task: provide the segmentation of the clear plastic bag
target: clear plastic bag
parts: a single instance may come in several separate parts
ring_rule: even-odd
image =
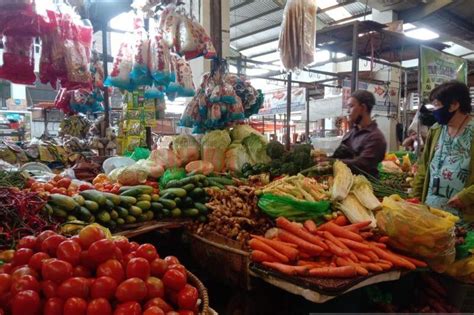
[[[206,32],[203,26],[202,26],[196,21],[190,18],[183,16],[178,26],[179,34],[177,44],[177,53],[189,60],[202,56],[208,59],[214,58],[216,56],[216,52],[211,40],[209,36]]]
[[[80,24],[80,21],[74,21],[77,23],[70,26],[70,37],[64,41],[65,55],[65,62],[67,74],[67,81],[62,83],[62,87],[72,88],[85,87],[92,88],[92,78],[89,67],[91,57],[92,37],[92,27]]]
[[[290,70],[301,69],[314,61],[315,47],[316,26],[317,20],[316,16],[317,8],[316,0],[288,0],[284,9],[282,26],[279,41],[280,58],[285,69]]]
[[[271,217],[274,218],[281,216],[294,221],[304,221],[310,219],[316,220],[317,219],[323,219],[323,217],[331,212],[330,207],[330,201],[324,201],[315,202],[305,201],[300,201],[289,197],[272,195],[273,194],[265,194],[260,197],[258,204],[259,208],[265,213]]]
[[[150,52],[150,42],[147,37],[148,37],[146,30],[143,27],[143,20],[137,17],[135,17],[134,43],[132,48],[133,52],[133,63],[131,72],[130,77],[134,86],[151,85],[152,81],[148,69],[149,58]]]
[[[151,35],[149,62],[148,66],[152,77],[158,85],[167,86],[170,82],[175,80],[175,74],[171,70],[171,55],[170,50],[163,39],[163,34],[156,29],[155,34]]]
[[[163,34],[163,39],[166,44],[170,49],[176,46],[178,42],[178,27],[181,22],[182,16],[175,11],[176,7],[174,3],[167,5],[161,14],[159,27]]]
[[[115,56],[112,71],[105,81],[103,85],[109,86],[113,86],[122,89],[129,90],[133,90],[134,87],[130,79],[130,73],[132,69],[133,61],[132,51],[129,42],[130,35],[123,41],[119,49],[117,56]]]
[[[443,211],[429,208],[427,205],[409,203],[398,196],[394,195],[389,197],[385,197],[383,201],[383,210],[379,211],[376,216],[378,226],[382,232],[389,236],[391,246],[411,255],[417,256],[428,262],[433,270],[443,272],[455,259],[455,223],[458,218]]]
[[[191,97],[195,95],[195,88],[194,83],[192,77],[192,72],[190,64],[183,58],[176,54],[171,54],[171,62],[174,70],[176,74],[176,82],[171,82],[167,88],[167,95],[170,100],[174,100],[174,98],[178,96],[183,97]]]
[[[4,39],[3,64],[0,69],[0,78],[2,78],[18,84],[24,84],[31,85],[37,80],[34,71],[34,62],[33,41],[33,37],[15,36],[5,36]]]

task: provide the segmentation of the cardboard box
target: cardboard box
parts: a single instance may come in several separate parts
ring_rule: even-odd
[[[6,100],[7,109],[9,110],[16,111],[23,111],[27,110],[27,101],[23,99],[11,99],[11,98]]]

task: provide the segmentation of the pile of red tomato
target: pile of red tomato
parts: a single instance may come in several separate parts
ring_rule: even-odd
[[[0,315],[115,315],[187,315],[196,314],[198,310],[198,290],[187,282],[187,275],[185,267],[181,265],[176,257],[171,256],[161,259],[154,246],[150,244],[140,245],[125,238],[106,239],[104,232],[98,226],[87,226],[76,236],[67,238],[52,231],[44,231],[36,237],[28,236],[20,240],[11,262],[0,267]]]

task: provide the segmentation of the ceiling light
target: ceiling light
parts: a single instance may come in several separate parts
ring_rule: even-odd
[[[318,2],[317,0],[317,5],[320,9],[324,9],[338,4],[339,3],[335,0],[319,0]]]
[[[115,17],[111,19],[109,24],[111,29],[116,30],[122,31],[131,32],[134,30],[133,23],[134,19],[134,15],[133,12],[127,12],[118,15]]]
[[[332,18],[333,20],[337,21],[342,19],[349,18],[352,16],[344,7],[340,7],[333,9],[326,12],[324,13],[326,14]]]
[[[439,34],[425,28],[418,28],[420,29],[416,29],[406,32],[405,31],[405,35],[416,39],[423,40],[430,40],[435,39],[439,37]]]
[[[407,23],[403,24],[403,29],[404,31],[408,31],[416,28],[416,26],[410,23]]]

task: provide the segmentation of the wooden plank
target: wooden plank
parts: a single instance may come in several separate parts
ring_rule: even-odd
[[[113,234],[115,236],[124,236],[128,238],[136,237],[136,236],[148,233],[152,231],[159,230],[173,229],[180,228],[191,222],[190,220],[171,220],[169,221],[152,221],[141,224],[128,225],[126,230],[121,231]]]

